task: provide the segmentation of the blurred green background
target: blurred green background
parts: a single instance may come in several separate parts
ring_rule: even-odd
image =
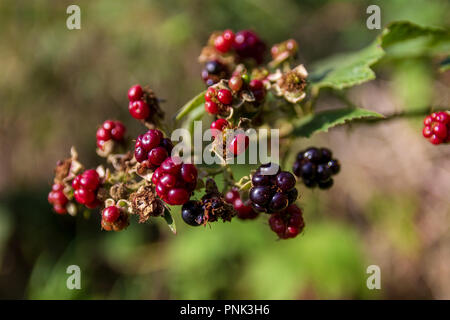
[[[216,223],[206,228],[187,228],[174,210],[179,235],[174,236],[159,218],[141,226],[134,220],[128,229],[119,233],[101,232],[97,212],[89,218],[54,215],[47,200],[56,160],[67,157],[71,146],[76,145],[83,162],[92,167],[101,160],[94,153],[96,126],[108,117],[124,120],[132,137],[145,130],[128,115],[126,91],[133,83],[149,84],[165,102],[163,106],[169,120],[177,109],[203,88],[197,56],[212,30],[254,28],[269,45],[292,37],[300,43],[300,62],[306,65],[335,53],[360,49],[371,42],[380,31],[366,29],[366,8],[370,3],[381,6],[382,26],[394,20],[409,20],[420,24],[449,27],[449,1],[356,1],[232,0],[100,1],[1,0],[0,7],[0,298],[63,299],[79,298],[90,299],[309,299],[450,298],[450,205],[449,201],[450,171],[448,146],[434,147],[421,137],[421,119],[402,120],[374,126],[355,125],[351,128],[339,128],[317,135],[312,140],[298,139],[294,149],[299,150],[312,144],[331,147],[344,166],[330,192],[301,190],[300,205],[304,208],[306,223],[305,233],[294,240],[277,241],[265,217],[250,222],[234,220],[231,224]],[[437,73],[435,58],[418,56],[408,59],[391,59],[376,66],[377,80],[349,90],[349,95],[356,104],[383,113],[431,105],[449,106],[449,72]],[[65,269],[72,264],[79,265],[82,271],[82,290],[67,290]],[[76,3],[81,7],[81,30],[66,29],[66,6]],[[366,268],[373,264],[381,266],[382,290],[368,290]],[[322,107],[338,106],[339,102],[326,96],[317,102]]]

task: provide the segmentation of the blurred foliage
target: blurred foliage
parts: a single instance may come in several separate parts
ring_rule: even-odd
[[[171,120],[178,108],[203,89],[197,55],[212,30],[253,28],[270,44],[294,37],[300,44],[300,62],[309,65],[332,54],[360,50],[373,42],[379,31],[365,28],[366,8],[372,1],[221,0],[217,1],[179,0],[155,1],[56,1],[46,0],[26,1],[2,0],[0,6],[0,147],[0,297],[41,299],[98,298],[144,299],[175,298],[203,299],[224,298],[242,299],[363,298],[396,297],[394,288],[380,293],[365,288],[366,268],[372,261],[367,249],[368,224],[390,245],[409,256],[420,254],[421,244],[414,216],[423,205],[420,194],[397,194],[375,193],[364,203],[364,190],[356,194],[351,205],[340,207],[336,204],[345,192],[336,185],[330,194],[301,191],[307,226],[304,235],[294,240],[277,241],[263,217],[254,222],[237,221],[195,229],[184,226],[175,210],[178,235],[174,237],[163,221],[156,220],[141,226],[134,219],[130,228],[120,233],[100,232],[98,212],[86,220],[81,214],[75,218],[53,214],[46,200],[55,161],[67,156],[70,145],[77,145],[82,159],[92,166],[99,160],[95,154],[95,127],[107,117],[123,119],[131,137],[144,130],[128,117],[126,90],[133,83],[149,84],[167,102],[162,106]],[[391,79],[393,96],[403,108],[420,108],[431,101],[437,63],[431,57],[416,54],[410,59],[400,61],[394,57],[377,67],[381,79]],[[383,27],[393,20],[407,20],[423,25],[449,28],[449,2],[444,0],[379,1]],[[66,267],[72,264],[80,265],[82,272],[82,291],[66,290]],[[66,30],[66,6],[79,3],[82,11],[82,30]],[[409,294],[427,298],[433,297],[429,290],[417,285]],[[361,224],[351,216],[355,210],[352,206],[359,207]],[[301,145],[326,141],[320,136]],[[400,283],[394,281],[391,287],[402,287],[407,281]],[[238,178],[249,168],[239,168]]]

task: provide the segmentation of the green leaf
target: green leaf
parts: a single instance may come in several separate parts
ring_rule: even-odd
[[[420,26],[409,22],[394,22],[385,29],[380,37],[382,46],[388,56],[401,58],[433,55],[450,52],[450,31],[440,28]]]
[[[167,209],[165,209],[163,217],[166,222],[167,222],[168,226],[173,233],[176,234],[176,227],[175,222],[169,210]]]
[[[203,91],[193,98],[183,106],[174,119],[179,120],[181,119],[190,113],[194,110],[200,108],[198,107],[204,104],[204,96],[206,91]]]
[[[317,132],[326,132],[332,127],[343,124],[349,121],[365,118],[382,118],[383,115],[372,111],[360,108],[347,108],[343,109],[329,110],[316,113],[305,117],[295,124],[295,127],[293,131],[294,136],[301,137],[308,137]]]
[[[432,55],[450,52],[450,32],[446,30],[437,28],[424,27],[408,22],[394,22],[387,27],[370,45],[363,49],[356,52],[344,54],[339,54],[313,64],[313,71],[308,78],[312,88],[316,90],[326,87],[337,89],[342,89],[361,84],[374,79],[376,75],[370,67],[386,55],[390,57],[411,57],[425,55]]]
[[[308,78],[313,88],[319,89],[324,87],[328,87],[338,89],[342,89],[363,83],[373,79],[375,79],[375,73],[371,70],[370,66],[379,60],[384,54],[384,50],[380,47],[378,39],[367,47],[357,52],[348,54],[339,54],[313,65],[314,71]]]

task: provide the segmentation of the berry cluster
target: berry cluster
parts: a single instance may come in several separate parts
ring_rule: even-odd
[[[150,129],[144,135],[139,135],[136,141],[135,146],[135,150],[134,154],[137,161],[146,167],[155,169],[157,167],[161,165],[166,158],[168,158],[172,151],[173,145],[170,139],[164,137],[163,133],[159,130],[155,129]]]
[[[231,141],[227,144],[226,137],[227,139],[227,130],[232,128],[231,127],[230,123],[225,119],[220,118],[212,123],[210,127],[213,137],[216,138],[218,137],[218,133],[215,130],[221,131],[223,141],[224,141],[227,148],[229,152],[235,156],[237,156],[244,152],[248,148],[249,142],[249,137],[243,133],[238,133],[235,135],[233,135]]]
[[[66,206],[68,202],[68,200],[63,191],[64,187],[64,185],[58,183],[54,183],[52,187],[52,191],[48,194],[48,202],[53,205],[53,210],[59,214],[63,214],[67,213]]]
[[[293,203],[294,203],[298,196],[298,190],[295,188],[296,182],[294,175],[286,171],[281,171],[281,168],[277,164],[268,163],[259,167],[252,178],[252,187],[250,190],[249,196],[253,207],[256,211],[270,213],[278,212],[283,210]],[[275,173],[271,172],[275,166]]]
[[[239,191],[235,188],[233,188],[225,194],[225,199],[228,203],[232,204],[237,213],[237,217],[241,219],[254,219],[258,217],[259,213],[252,208],[250,200],[244,201],[241,198]]]
[[[203,80],[207,86],[210,86],[217,83],[222,79],[224,79],[228,77],[229,73],[227,66],[220,62],[216,60],[211,60],[213,61],[208,61],[205,65],[204,69],[202,70],[201,75]]]
[[[429,140],[433,144],[437,145],[442,143],[446,143],[450,142],[450,116],[448,112],[440,111],[442,112],[435,112],[425,118],[424,121],[423,136]]]
[[[333,175],[337,174],[340,170],[340,164],[338,160],[332,158],[332,152],[326,148],[319,148],[311,147],[298,153],[296,161],[293,166],[293,172],[297,177],[301,178],[306,187],[311,188],[315,187],[316,185],[321,189],[329,189],[333,184],[332,174]]]
[[[109,231],[113,230],[114,231],[121,231],[129,225],[129,218],[127,213],[122,210],[118,207],[113,205],[114,206],[109,206],[105,208],[102,212],[102,216],[101,225],[103,230]]]
[[[209,113],[214,115],[219,114],[224,114],[228,110],[231,105],[233,100],[233,96],[231,91],[227,89],[218,89],[210,86],[205,94],[205,110]]]
[[[72,186],[74,190],[74,196],[77,202],[84,205],[89,208],[94,208],[100,205],[100,202],[97,198],[97,192],[101,184],[100,178],[98,174],[95,169],[85,170],[82,174],[77,175],[72,182]]]
[[[155,116],[162,116],[163,114],[159,107],[159,101],[152,90],[148,88],[143,89],[140,85],[133,85],[128,91],[129,107],[128,105],[129,112],[133,118],[140,120],[151,120]]]
[[[251,58],[255,60],[257,64],[263,63],[266,46],[260,39],[256,33],[250,30],[243,30],[236,33],[234,40],[233,47],[240,59],[244,59]]]
[[[126,129],[122,122],[110,120],[106,120],[102,125],[96,132],[97,144],[98,148],[103,150],[105,142],[111,140],[118,142],[122,142],[126,131]]]
[[[303,217],[303,212],[297,205],[293,204],[284,210],[280,212],[272,214],[269,220],[269,224],[272,230],[282,239],[294,238],[303,230],[305,225]]]
[[[183,163],[180,158],[174,157],[167,157],[155,171],[152,177],[152,181],[155,186],[156,191],[158,195],[162,200],[171,205],[181,205],[187,202],[196,187],[198,173],[195,165],[191,164]]]

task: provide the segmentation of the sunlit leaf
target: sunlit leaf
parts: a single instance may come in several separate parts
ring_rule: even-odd
[[[340,125],[353,120],[365,118],[379,118],[383,117],[382,115],[372,111],[360,108],[347,108],[343,109],[329,110],[316,113],[305,117],[295,124],[295,128],[293,131],[293,135],[301,137],[308,137],[317,132],[327,132],[331,128],[335,126]]]

